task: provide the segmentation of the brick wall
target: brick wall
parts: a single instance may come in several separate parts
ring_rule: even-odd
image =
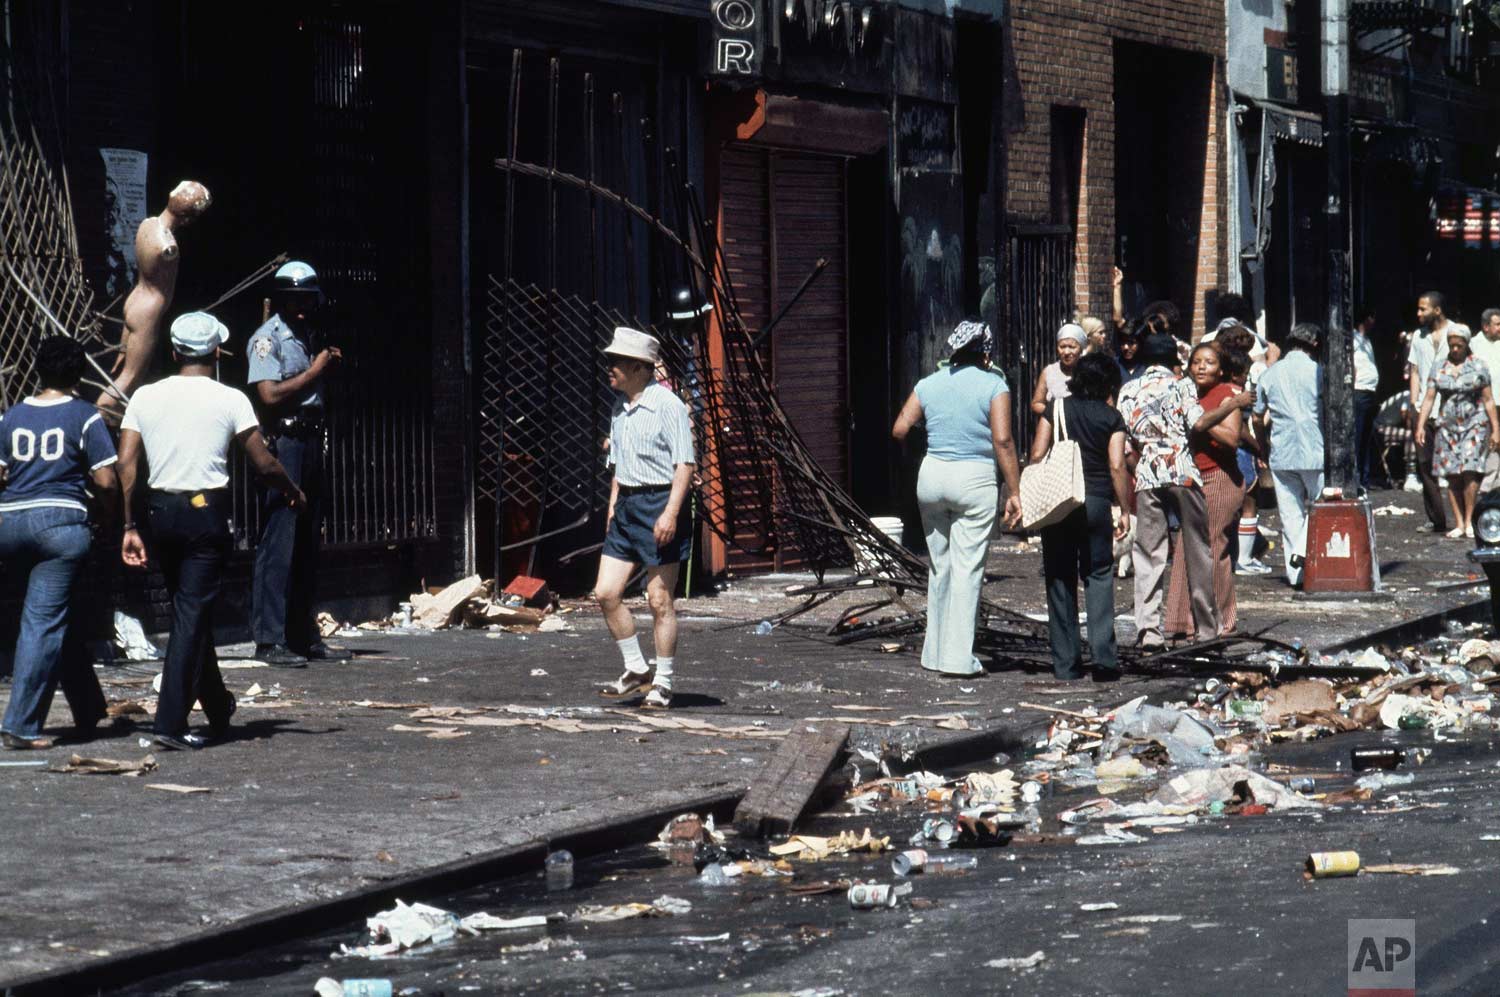
[[[1011,6],[1011,34],[1017,86],[1024,115],[1022,129],[1010,135],[1008,210],[1013,221],[1038,222],[1051,220],[1050,108],[1054,105],[1082,107],[1086,112],[1083,184],[1078,225],[1077,309],[1107,317],[1111,310],[1111,269],[1114,264],[1115,161],[1114,42],[1129,41],[1208,55],[1213,58],[1208,120],[1194,130],[1207,137],[1195,301],[1177,302],[1191,316],[1195,335],[1202,331],[1204,293],[1223,284],[1226,274],[1223,235],[1225,201],[1220,166],[1223,160],[1225,16],[1223,5],[1191,0],[1017,0]]]

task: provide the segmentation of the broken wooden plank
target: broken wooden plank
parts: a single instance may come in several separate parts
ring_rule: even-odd
[[[741,833],[761,837],[790,831],[827,775],[840,761],[848,737],[849,725],[841,723],[826,722],[813,725],[801,724],[791,730],[752,784],[735,811],[733,824]]]

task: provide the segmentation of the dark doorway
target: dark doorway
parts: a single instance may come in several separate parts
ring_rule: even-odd
[[[1056,105],[1051,108],[1051,211],[1053,224],[1068,226],[1076,237],[1081,196],[1086,114],[1083,108]]]
[[[1169,299],[1177,305],[1188,328],[1194,317],[1213,65],[1209,56],[1155,46],[1117,42],[1114,49],[1115,107],[1116,120],[1115,163],[1116,261],[1126,273],[1126,310],[1133,313],[1150,300]]]

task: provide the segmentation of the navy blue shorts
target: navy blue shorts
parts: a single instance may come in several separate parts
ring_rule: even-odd
[[[614,515],[607,530],[602,552],[606,556],[650,567],[680,563],[689,557],[691,544],[690,523],[686,510],[679,516],[675,538],[664,546],[657,546],[653,528],[670,499],[670,487],[661,490],[618,495]]]
[[[1255,484],[1258,478],[1258,471],[1255,455],[1247,448],[1240,446],[1237,450],[1237,461],[1244,488],[1250,488]]]

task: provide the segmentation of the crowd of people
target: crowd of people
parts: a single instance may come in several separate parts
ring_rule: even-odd
[[[1097,316],[1082,316],[1057,329],[1054,361],[1040,370],[1025,415],[1035,421],[1028,465],[1043,463],[1057,440],[1070,440],[1082,458],[1083,500],[1061,519],[1039,526],[1054,671],[1058,679],[1114,680],[1120,674],[1114,626],[1115,576],[1133,575],[1135,639],[1142,651],[1233,634],[1237,626],[1236,577],[1274,574],[1257,556],[1264,489],[1274,492],[1286,584],[1301,588],[1310,506],[1325,493],[1320,328],[1316,323],[1298,323],[1274,344],[1261,335],[1241,295],[1218,295],[1219,321],[1193,344],[1178,309],[1166,300],[1148,304],[1136,320],[1125,319],[1118,292],[1123,276],[1117,269],[1114,336]],[[1009,385],[991,363],[992,332],[978,321],[964,321],[950,338],[951,359],[918,384],[894,424],[897,441],[925,422],[930,445],[918,476],[917,500],[931,561],[928,624],[922,662],[930,670],[964,677],[982,672],[972,646],[985,557],[996,514],[999,472],[1006,487],[1005,526],[1020,526],[1022,478],[1012,435]],[[1442,293],[1431,291],[1417,301],[1418,329],[1404,342],[1407,387],[1400,405],[1414,449],[1407,466],[1423,492],[1430,530],[1471,539],[1477,495],[1500,484],[1500,433],[1489,372],[1500,359],[1500,308],[1484,311],[1481,335],[1446,316]],[[1374,341],[1375,312],[1357,311],[1353,336],[1356,473],[1360,495],[1375,482],[1380,373]],[[1078,621],[1079,582],[1083,585],[1090,668],[1084,666]]]
[[[8,705],[0,726],[0,745],[13,750],[46,749],[55,743],[42,729],[60,683],[80,736],[88,736],[107,716],[105,700],[77,625],[80,573],[94,541],[91,525],[106,534],[119,524],[121,561],[135,570],[158,564],[172,603],[170,632],[153,723],[154,744],[168,750],[199,749],[225,734],[238,705],[221,678],[212,633],[221,577],[233,545],[230,533],[229,452],[238,446],[261,482],[262,522],[255,569],[255,629],[257,657],[274,667],[306,667],[308,660],[346,660],[350,653],[324,644],[314,621],[314,580],[320,521],[318,505],[324,444],[322,377],[340,357],[339,348],[309,349],[310,322],[322,297],[314,270],[302,261],[291,261],[275,272],[270,300],[276,311],[248,340],[249,378],[244,390],[218,381],[220,352],[230,331],[205,311],[183,313],[170,324],[171,372],[133,387],[120,420],[118,451],[99,407],[78,397],[89,358],[80,342],[61,335],[44,340],[34,360],[39,391],[0,415],[0,561],[26,585]],[[191,730],[190,714],[195,702],[205,711],[207,732]]]

